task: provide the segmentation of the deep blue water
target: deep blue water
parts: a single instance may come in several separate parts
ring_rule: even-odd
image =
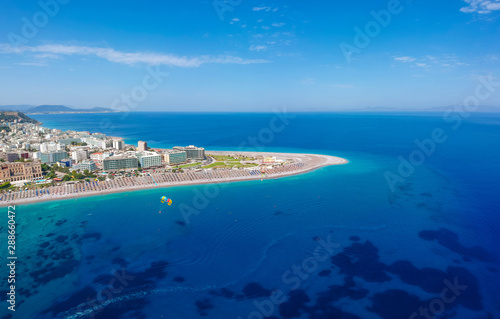
[[[34,115],[48,127],[92,131],[125,138],[129,144],[145,139],[152,148],[193,144],[216,150],[250,150],[318,153],[344,157],[350,159],[349,165],[328,167],[303,175],[274,180],[256,181],[206,186],[189,186],[17,206],[19,272],[23,276],[18,283],[18,308],[13,318],[90,318],[79,314],[93,306],[95,318],[422,318],[436,314],[436,318],[500,318],[500,222],[498,218],[500,199],[500,114],[474,114],[455,129],[438,114],[294,114],[283,127],[273,114],[221,114],[133,113],[126,116],[120,114]],[[429,139],[437,128],[447,135],[413,172],[395,182],[393,192],[386,179],[387,171],[397,175],[400,156],[406,159],[418,149],[414,141]],[[167,214],[158,214],[159,199],[164,194],[175,201]],[[252,137],[260,135],[257,146],[250,146]],[[8,313],[3,301],[0,316]],[[1,264],[2,278],[7,269]],[[3,217],[2,234],[7,223]]]

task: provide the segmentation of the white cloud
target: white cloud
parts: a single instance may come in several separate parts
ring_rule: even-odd
[[[276,22],[272,23],[272,26],[277,27],[281,27],[285,25],[285,23],[279,23]]]
[[[45,63],[35,62],[24,62],[20,63],[15,63],[16,65],[27,66],[35,66],[44,67],[49,65]]]
[[[461,62],[459,58],[456,54],[444,54],[437,56],[427,55],[420,57],[416,58],[408,56],[394,57],[394,60],[400,62],[405,63],[409,63],[411,67],[429,68],[438,66],[439,67],[460,67],[469,66],[469,64]],[[415,62],[411,64],[410,62]]]
[[[240,19],[238,18],[234,18],[230,20],[236,22],[240,21]]]
[[[405,63],[410,62],[412,62],[416,60],[415,58],[407,56],[402,56],[404,57],[395,57],[394,60],[397,61]]]
[[[265,63],[271,62],[264,60],[250,60],[232,56],[212,56],[206,55],[195,57],[178,56],[171,54],[143,52],[125,52],[119,51],[109,48],[55,44],[35,46],[24,46],[16,48],[8,44],[0,44],[0,54],[22,54],[27,53],[42,54],[65,55],[70,55],[93,56],[105,59],[110,62],[131,65],[142,63],[150,65],[165,65],[179,67],[198,67],[204,64],[242,64]]]
[[[59,55],[50,53],[41,53],[43,54],[38,54],[34,55],[35,58],[42,59],[59,59],[60,57]]]
[[[260,7],[255,7],[251,10],[256,11],[265,11],[267,12],[271,10],[271,8],[266,6],[262,6]]]
[[[464,7],[461,8],[460,11],[466,13],[473,13],[486,14],[490,13],[494,11],[500,10],[500,0],[462,0],[468,4],[468,6]]]
[[[267,50],[267,46],[263,45],[254,45],[250,46],[249,50],[254,51],[263,51]]]

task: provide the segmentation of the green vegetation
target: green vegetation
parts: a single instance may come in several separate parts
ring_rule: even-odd
[[[20,158],[14,161],[15,162],[32,162],[32,160],[24,158]]]
[[[239,159],[236,158],[231,156],[217,155],[209,155],[212,157],[216,160],[216,162],[203,167],[204,168],[223,168],[228,169],[235,168],[255,167],[259,165],[255,163],[242,163],[242,161],[252,161],[255,159],[250,157],[246,157]]]
[[[4,131],[9,132],[11,131],[10,127],[4,126],[2,127],[0,127],[0,131]]]
[[[217,155],[211,155],[211,157],[212,157],[217,161],[224,161],[231,160],[236,161],[238,160],[233,157],[229,156]]]
[[[213,163],[203,167],[204,168],[222,167],[226,167],[226,164],[223,162],[217,162]]]
[[[177,168],[184,168],[193,167],[201,165],[201,162],[198,162],[196,163],[187,164],[183,165],[177,166]]]
[[[0,121],[3,120],[7,122],[14,122],[16,119],[18,122],[27,123],[39,124],[39,122],[25,115],[24,113],[15,111],[0,111]]]
[[[11,186],[10,182],[6,182],[0,185],[0,189],[5,189],[11,187]]]

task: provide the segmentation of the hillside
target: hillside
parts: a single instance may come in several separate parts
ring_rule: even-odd
[[[37,113],[56,112],[70,112],[74,111],[74,110],[68,107],[61,105],[41,105],[29,109],[25,112],[30,113]]]
[[[41,123],[25,115],[24,113],[15,111],[0,111],[0,121],[11,122],[15,120],[19,122],[26,123],[41,124]]]

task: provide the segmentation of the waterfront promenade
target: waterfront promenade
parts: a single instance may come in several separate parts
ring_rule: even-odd
[[[258,179],[272,179],[292,175],[304,173],[324,166],[346,164],[347,160],[333,156],[306,154],[260,153],[254,153],[238,152],[244,155],[253,156],[265,154],[265,156],[272,155],[284,159],[292,159],[292,163],[272,168],[264,167],[248,169],[213,170],[189,171],[178,173],[169,172],[163,173],[151,173],[144,176],[124,177],[101,181],[83,182],[51,186],[46,188],[33,190],[22,190],[8,193],[0,194],[0,206],[13,205],[41,201],[101,195],[108,193],[123,192],[149,188],[212,183],[219,183]],[[228,152],[216,152],[221,155]]]

